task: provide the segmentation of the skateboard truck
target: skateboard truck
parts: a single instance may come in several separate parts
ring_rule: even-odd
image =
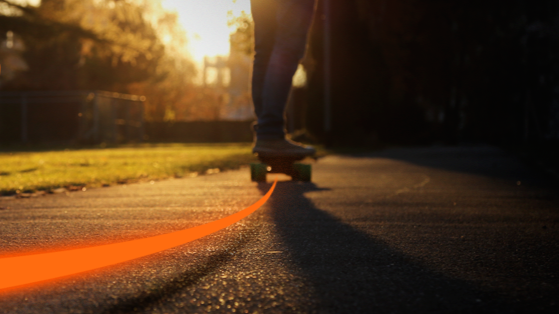
[[[251,181],[263,182],[266,181],[266,175],[269,173],[282,173],[291,176],[293,181],[302,181],[307,182],[311,181],[311,165],[297,162],[305,158],[305,156],[264,156],[258,155],[258,159],[262,162],[258,163],[251,163]]]

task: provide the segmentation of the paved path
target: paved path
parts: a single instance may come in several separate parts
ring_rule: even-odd
[[[313,183],[280,182],[273,196],[265,206],[241,223],[203,239],[146,258],[45,284],[0,293],[0,313],[155,313],[218,312],[386,313],[478,312],[509,313],[559,312],[559,197],[556,183],[531,171],[514,158],[493,147],[458,147],[454,148],[400,148],[367,155],[325,157],[313,166]],[[270,188],[271,183],[250,183],[248,168],[213,175],[145,184],[138,184],[26,199],[0,200],[0,255],[78,247],[139,238],[180,230],[215,220],[242,209],[256,201]]]

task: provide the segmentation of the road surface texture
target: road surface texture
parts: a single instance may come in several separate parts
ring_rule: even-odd
[[[370,154],[328,156],[313,164],[313,183],[292,182],[282,175],[273,196],[261,209],[236,225],[199,240],[145,258],[47,283],[0,292],[0,313],[204,313],[208,312],[271,313],[559,313],[559,198],[556,181],[525,166],[517,159],[494,147],[458,147],[396,148]],[[26,199],[0,199],[0,243],[2,256],[123,241],[176,231],[209,222],[241,210],[255,202],[271,187],[272,175],[267,183],[250,182],[248,168],[211,175],[142,184],[134,184]]]

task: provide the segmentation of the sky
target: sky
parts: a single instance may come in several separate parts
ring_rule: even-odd
[[[231,29],[227,26],[228,12],[232,11],[233,15],[239,15],[243,11],[250,13],[250,0],[162,0],[163,7],[170,11],[177,11],[180,22],[186,31],[189,41],[188,45],[195,60],[199,62],[204,56],[229,55],[229,36]]]

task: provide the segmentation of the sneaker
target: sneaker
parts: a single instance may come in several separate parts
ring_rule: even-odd
[[[303,157],[315,155],[316,151],[313,147],[304,145],[290,140],[284,139],[278,139],[276,140],[257,140],[253,148],[253,153],[260,155],[258,156],[275,157]]]

